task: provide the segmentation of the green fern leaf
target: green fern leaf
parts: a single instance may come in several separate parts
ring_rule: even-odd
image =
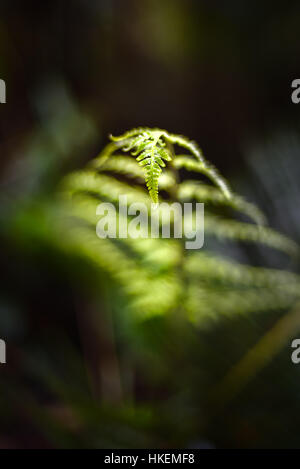
[[[129,140],[125,140],[127,144],[123,146],[123,151],[127,152],[131,151],[132,155],[136,157],[136,159],[140,166],[144,168],[145,172],[145,179],[148,190],[153,203],[158,203],[158,184],[162,169],[166,165],[164,161],[169,161],[172,159],[170,153],[163,147],[167,146],[160,136],[162,135],[161,131],[146,131],[141,134],[135,135]],[[131,135],[130,133],[124,135]]]

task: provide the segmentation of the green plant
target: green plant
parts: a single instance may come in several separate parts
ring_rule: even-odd
[[[149,205],[158,200],[158,186],[163,192],[161,199],[167,203],[193,201],[205,202],[205,236],[227,241],[258,243],[287,253],[292,256],[297,255],[298,247],[293,241],[265,226],[265,218],[258,208],[232,192],[223,178],[203,157],[197,145],[185,138],[157,129],[140,128],[127,132],[119,137],[112,137],[112,141],[86,169],[69,175],[64,181],[63,190],[68,212],[73,214],[72,230],[69,230],[68,245],[72,239],[79,251],[93,262],[115,282],[124,296],[124,308],[144,318],[174,312],[180,307],[191,320],[199,325],[206,318],[220,315],[288,308],[298,297],[299,279],[297,275],[272,269],[244,266],[205,249],[191,253],[184,249],[180,239],[98,239],[95,232],[97,204],[102,201],[117,202],[120,195],[127,195],[129,203],[139,201]],[[216,186],[207,185],[198,180],[187,180],[180,182],[180,168],[193,173],[209,176]],[[253,220],[255,224],[233,219],[234,211],[238,211]],[[192,156],[175,155],[173,144],[189,150]],[[145,178],[150,195],[150,199],[141,184]],[[165,166],[164,160],[168,163],[163,173],[160,168]],[[130,151],[136,159],[130,157]]]
[[[63,367],[59,373],[56,362],[51,370],[46,369],[43,360],[39,368],[33,360],[32,372],[35,377],[71,417],[71,429],[67,428],[64,419],[53,413],[51,408],[35,409],[35,418],[55,442],[65,445],[91,447],[132,447],[133,443],[141,447],[171,446],[176,447],[188,444],[204,432],[203,425],[209,421],[209,411],[204,423],[203,411],[217,407],[209,404],[218,402],[220,391],[225,403],[269,360],[292,331],[298,318],[294,312],[284,315],[299,299],[299,276],[292,272],[243,264],[233,259],[229,248],[226,256],[220,254],[217,248],[252,244],[266,250],[279,250],[294,259],[298,254],[298,246],[291,240],[266,226],[265,217],[258,208],[230,190],[226,182],[206,160],[196,157],[197,145],[184,138],[159,130],[163,142],[151,149],[151,155],[142,158],[144,149],[133,141],[153,142],[151,129],[129,132],[109,144],[87,167],[66,176],[62,182],[58,197],[33,203],[14,215],[13,224],[3,224],[10,235],[15,232],[25,245],[38,253],[46,252],[59,261],[59,272],[63,270],[73,287],[82,344],[83,349],[91,344],[93,355],[90,363],[90,353],[83,353],[90,374],[95,376],[91,381],[96,400],[92,400],[86,377],[74,357],[66,352],[64,341],[57,362]],[[150,208],[157,200],[158,188],[160,201],[167,203],[192,201],[205,203],[205,244],[202,250],[186,250],[182,239],[145,238],[98,238],[96,234],[97,207],[100,202],[112,202],[117,208],[120,195],[127,195],[128,203],[142,202]],[[257,340],[262,330],[257,329],[255,319],[263,317],[269,329],[269,318],[276,319],[281,315],[284,321],[275,327],[275,334],[261,338],[257,348],[239,360]],[[137,375],[152,396],[159,397],[152,401],[134,388],[128,375],[134,379]],[[221,355],[215,359],[206,337],[207,329],[218,344],[218,351],[226,350],[225,361]],[[175,154],[178,145],[190,150],[190,155]],[[32,352],[34,361],[39,358],[45,348],[43,343],[40,353]],[[203,181],[201,176],[209,176],[214,185]],[[161,150],[168,151],[168,157],[161,158]],[[256,332],[248,337],[248,329]],[[229,368],[240,360],[238,367]],[[115,342],[108,343],[115,334]],[[119,362],[120,373],[115,372]],[[138,164],[146,159],[147,165]],[[226,340],[226,327],[230,338]],[[113,325],[107,326],[113,317]]]
[[[170,162],[175,156],[174,144],[189,151],[191,156],[195,158],[197,162],[182,158],[179,163],[179,167],[193,165],[195,170],[204,174],[210,178],[221,190],[227,198],[230,198],[230,190],[226,182],[217,171],[217,170],[206,161],[200,149],[196,143],[187,139],[186,137],[169,133],[166,131],[158,128],[152,129],[144,127],[140,127],[129,131],[117,137],[111,136],[112,143],[106,146],[101,155],[101,161],[104,161],[117,150],[121,150],[124,152],[130,152],[135,157],[140,166],[145,169],[145,178],[149,193],[154,203],[158,203],[158,187],[159,179],[162,169],[166,165],[164,161]]]

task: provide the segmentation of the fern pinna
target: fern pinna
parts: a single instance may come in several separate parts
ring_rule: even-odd
[[[210,178],[219,187],[226,197],[230,198],[231,192],[226,182],[212,165],[208,163],[203,156],[197,144],[183,136],[169,133],[165,130],[140,127],[127,132],[117,137],[111,136],[112,143],[105,148],[100,156],[100,161],[104,161],[117,150],[121,150],[124,152],[130,152],[136,159],[140,166],[145,169],[145,180],[151,198],[154,203],[158,203],[159,179],[163,168],[166,166],[165,161],[170,162],[175,155],[173,145],[177,145],[189,151],[190,155],[196,159],[193,163],[197,171],[201,172]]]
[[[169,355],[170,348],[165,343],[165,330],[174,332],[173,325],[179,329],[178,343],[186,337],[195,339],[195,356],[202,353],[201,367],[210,366],[205,349],[207,340],[205,332],[201,343],[201,333],[217,323],[243,322],[248,317],[256,324],[253,314],[284,314],[299,303],[300,297],[300,278],[295,273],[279,269],[253,266],[233,259],[238,252],[238,259],[250,260],[246,245],[250,243],[256,248],[283,252],[293,259],[298,253],[298,246],[290,239],[266,226],[265,217],[258,208],[230,190],[227,183],[214,167],[205,160],[196,143],[163,130],[139,128],[112,139],[103,151],[84,168],[67,175],[63,180],[58,197],[39,207],[34,204],[32,210],[17,218],[9,233],[17,233],[23,239],[32,241],[29,246],[36,246],[38,240],[49,243],[50,251],[57,249],[60,257],[65,256],[71,271],[70,277],[78,282],[85,295],[89,293],[99,301],[99,309],[92,312],[92,326],[104,314],[112,314],[121,345],[120,351],[136,347],[139,355],[156,348],[155,341],[151,342],[153,334],[147,333],[146,345],[141,346],[140,335],[135,331],[160,331],[162,349]],[[183,249],[182,239],[144,238],[98,238],[96,233],[98,203],[108,202],[117,207],[120,195],[126,195],[128,203],[141,202],[151,208],[152,202],[157,203],[159,188],[161,201],[166,203],[205,202],[205,243],[203,249],[190,251]],[[257,353],[247,357],[247,372],[236,367],[239,377],[255,373]],[[192,331],[194,336],[181,334],[183,326]],[[159,369],[161,357],[158,352],[158,360],[149,362]],[[208,177],[214,184],[199,180],[199,174]],[[259,348],[259,355],[263,360],[269,356]],[[183,396],[188,382],[184,379],[182,383]],[[240,357],[234,354],[229,364]],[[237,213],[245,215],[244,219],[237,218]],[[166,363],[164,370],[169,369],[169,357]],[[283,327],[283,335],[290,329]],[[226,255],[219,254],[220,247]],[[174,349],[174,361],[178,360]],[[72,399],[74,387],[72,383]]]

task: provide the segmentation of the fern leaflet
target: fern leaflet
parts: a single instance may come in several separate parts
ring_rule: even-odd
[[[216,186],[218,186],[226,198],[231,199],[231,192],[227,183],[213,166],[205,160],[197,144],[183,136],[169,133],[166,130],[145,128],[140,127],[127,132],[117,137],[111,136],[112,142],[105,147],[103,151],[93,164],[99,166],[105,163],[110,156],[117,150],[121,150],[124,152],[130,152],[136,159],[140,166],[144,168],[145,172],[145,181],[151,198],[154,203],[158,203],[158,198],[159,180],[162,172],[162,168],[166,167],[166,162],[170,162],[175,155],[173,145],[181,146],[185,149],[190,151],[190,155],[195,159],[193,162],[197,171],[209,177]]]

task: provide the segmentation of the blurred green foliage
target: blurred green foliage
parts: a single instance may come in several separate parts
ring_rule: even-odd
[[[9,376],[4,388],[3,404],[9,422],[14,411],[6,408],[6,396],[13,392],[13,402],[19,402],[15,418],[20,420],[20,407],[27,406],[25,418],[40,436],[55,447],[179,447],[207,445],[207,425],[244,384],[239,374],[230,378],[230,387],[221,380],[237,359],[257,338],[244,329],[243,322],[255,314],[278,314],[293,306],[299,300],[299,277],[291,272],[243,265],[211,250],[186,251],[182,239],[99,239],[96,234],[96,208],[100,201],[117,203],[119,195],[126,195],[129,202],[143,202],[150,208],[151,200],[144,185],[140,166],[130,155],[108,156],[105,152],[84,169],[68,175],[55,196],[28,200],[5,216],[5,231],[7,240],[32,262],[44,265],[60,276],[71,296],[78,324],[75,343],[71,344],[54,322],[49,329],[39,329],[37,342],[30,339],[21,354],[20,372],[29,382],[16,389],[15,376]],[[168,202],[190,200],[205,202],[206,236],[226,241],[258,243],[294,256],[298,250],[296,244],[269,228],[240,220],[233,220],[234,210],[264,222],[259,210],[236,195],[225,196],[220,188],[193,181],[177,182],[181,169],[197,172],[203,163],[192,164],[190,158],[180,156],[170,163],[158,181],[162,190],[161,200]],[[214,349],[208,337],[229,320],[240,323],[232,329],[234,333],[242,327],[243,336],[239,336],[237,357],[232,348],[224,354],[220,345]],[[292,332],[288,326],[281,339],[274,342],[271,350],[263,347],[260,363],[252,359],[244,365],[249,381],[266,364]]]
[[[8,363],[0,368],[0,447],[96,448],[101,447],[299,447],[299,370],[290,360],[289,339],[298,335],[299,261],[295,255],[299,247],[286,236],[299,240],[299,175],[298,108],[290,103],[290,81],[299,75],[298,2],[254,1],[209,2],[194,0],[132,0],[24,2],[2,0],[0,7],[0,76],[7,81],[7,104],[0,107],[1,137],[0,238],[1,242],[0,337],[7,341]],[[206,183],[192,160],[179,155],[160,177],[160,197],[167,202],[176,189],[179,201],[206,201],[205,248],[199,252],[185,252],[179,240],[99,240],[95,235],[96,207],[100,200],[115,202],[121,192],[134,201],[142,200],[150,204],[141,167],[126,154],[111,156],[100,169],[94,156],[106,141],[106,134],[137,126],[142,121],[196,137],[212,161],[227,175],[233,187],[259,205],[277,231],[262,225],[266,219],[258,208],[235,193],[229,202],[218,189]],[[174,172],[179,174],[182,183],[174,185]],[[246,153],[250,154],[247,163],[241,159]]]

